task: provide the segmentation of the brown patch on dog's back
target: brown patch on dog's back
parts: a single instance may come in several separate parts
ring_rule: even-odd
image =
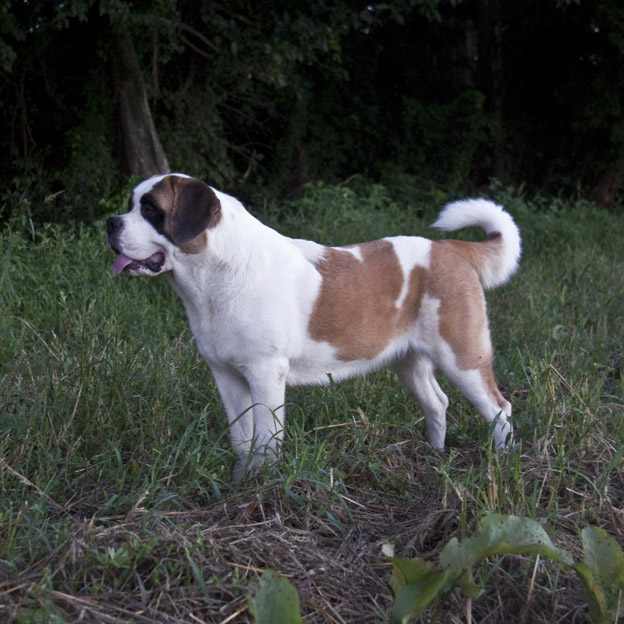
[[[508,404],[498,390],[492,368],[493,355],[489,332],[485,298],[478,272],[484,261],[483,254],[491,256],[491,240],[480,244],[449,240],[435,241],[430,245],[429,268],[415,264],[409,275],[406,294],[399,309],[397,305],[404,283],[405,277],[392,242],[381,240],[345,248],[328,248],[316,266],[322,278],[321,287],[309,322],[309,334],[315,340],[328,343],[336,349],[336,357],[341,360],[372,359],[381,353],[393,339],[410,330],[408,326],[416,321],[420,312],[422,299],[425,294],[438,301],[438,332],[454,353],[456,366],[463,370],[478,370],[491,397],[503,410]],[[360,260],[350,249],[360,254]]]
[[[309,323],[309,333],[314,340],[328,343],[336,348],[338,359],[345,361],[360,359],[371,359],[380,354],[395,336],[405,331],[406,324],[417,317],[423,291],[422,284],[426,270],[422,267],[415,267],[409,277],[408,292],[399,310],[396,305],[404,286],[404,275],[397,255],[390,241],[379,240],[345,248],[328,248],[316,267],[322,277],[321,289],[315,304]],[[360,260],[350,249],[361,255]]]

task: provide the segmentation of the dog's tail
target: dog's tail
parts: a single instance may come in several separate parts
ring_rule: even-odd
[[[444,208],[433,227],[446,231],[452,231],[471,226],[478,226],[485,230],[488,236],[486,240],[470,246],[476,251],[470,254],[472,262],[478,272],[481,283],[485,289],[493,288],[506,282],[517,269],[521,251],[521,240],[519,230],[512,218],[502,207],[488,200],[482,199],[470,199],[450,203]]]

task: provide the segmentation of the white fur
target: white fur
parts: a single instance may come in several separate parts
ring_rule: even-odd
[[[521,251],[521,240],[519,231],[510,215],[499,205],[484,199],[470,199],[453,202],[446,206],[433,226],[444,231],[452,231],[471,226],[479,226],[488,234],[501,234],[504,244],[503,253],[496,263],[486,264],[480,274],[482,284],[485,289],[491,289],[506,282],[517,269]]]
[[[430,443],[439,448],[444,445],[447,399],[434,378],[434,367],[441,367],[489,421],[500,418],[494,437],[497,445],[502,447],[511,428],[507,420],[511,408],[501,410],[491,399],[477,371],[461,371],[450,347],[441,337],[438,326],[440,301],[425,295],[418,316],[401,336],[394,337],[376,357],[343,362],[332,345],[314,340],[309,333],[309,321],[323,281],[316,265],[327,249],[314,242],[287,238],[255,219],[235,198],[213,189],[221,204],[221,220],[207,232],[207,245],[200,253],[190,254],[183,252],[142,218],[138,200],[165,176],[160,176],[141,183],[133,193],[133,208],[123,217],[125,226],[118,242],[122,252],[139,261],[160,249],[166,254],[165,271],[184,304],[199,350],[213,373],[227,413],[233,447],[239,458],[235,478],[267,457],[278,457],[284,428],[285,385],[324,384],[365,373],[391,363],[406,386],[413,391],[425,413]],[[499,207],[482,199],[451,204],[445,208],[435,226],[447,230],[479,224],[489,233],[501,232],[506,250],[500,267],[489,267],[483,279],[488,288],[506,280],[516,268],[519,255],[520,236],[510,216]],[[388,238],[397,253],[405,283],[395,304],[400,307],[407,294],[409,274],[416,265],[429,269],[431,241],[418,237]],[[356,246],[348,250],[361,262],[362,255]]]

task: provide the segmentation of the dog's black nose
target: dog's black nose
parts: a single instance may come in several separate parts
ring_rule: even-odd
[[[107,234],[113,234],[117,232],[123,228],[123,221],[120,216],[110,217],[107,221]]]

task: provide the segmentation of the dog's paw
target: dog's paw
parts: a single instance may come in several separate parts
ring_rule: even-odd
[[[239,458],[235,466],[233,473],[232,479],[234,483],[238,483],[246,476],[247,470],[247,463],[245,459]]]
[[[239,457],[235,466],[233,474],[233,482],[238,483],[245,478],[254,478],[259,474],[264,466],[271,466],[276,464],[279,460],[274,451],[270,449],[263,453],[257,453],[251,456],[244,456]]]

